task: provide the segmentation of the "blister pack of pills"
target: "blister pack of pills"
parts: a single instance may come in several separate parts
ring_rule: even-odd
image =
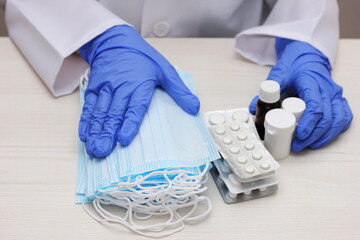
[[[206,125],[208,127],[221,124],[233,122],[231,121],[241,121],[247,124],[247,127],[255,134],[258,139],[259,137],[256,130],[256,128],[253,119],[251,118],[247,108],[238,108],[234,109],[230,109],[214,111],[206,112],[204,114]]]
[[[211,171],[211,173],[216,184],[223,199],[227,203],[233,203],[250,200],[266,196],[276,192],[278,188],[277,180],[274,174],[261,179],[249,182],[241,182],[236,178],[234,173],[230,167],[224,159],[220,159],[214,162],[214,166]]]
[[[225,202],[230,203],[248,200],[268,195],[277,191],[277,181],[274,175],[279,165],[266,149],[259,139],[253,120],[250,116],[246,108],[240,108],[220,111],[205,112],[204,117],[210,133],[217,147],[223,158],[214,163],[215,167],[211,172],[222,196]]]

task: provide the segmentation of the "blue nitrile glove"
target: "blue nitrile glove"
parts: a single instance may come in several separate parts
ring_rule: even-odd
[[[292,143],[292,150],[296,152],[300,151],[308,146],[312,149],[316,149],[325,145],[331,141],[350,126],[353,116],[347,100],[342,97],[342,87],[334,83],[331,77],[331,67],[327,58],[319,51],[307,43],[279,38],[276,39],[276,51],[278,59],[277,63],[272,69],[267,79],[275,80],[281,85],[281,91],[294,96],[298,96],[306,102],[306,109],[296,128],[295,137]],[[251,103],[249,108],[251,113],[255,115],[257,98],[256,96]]]
[[[194,115],[198,113],[200,105],[198,98],[186,87],[174,68],[166,59],[143,39],[134,28],[127,25],[120,25],[109,29],[80,48],[80,53],[83,59],[89,63],[91,72],[87,89],[84,96],[85,100],[79,126],[79,138],[86,143],[86,148],[89,155],[104,157],[110,154],[118,141],[125,146],[131,142],[137,133],[141,123],[150,103],[154,90],[158,86],[162,87],[184,111]]]

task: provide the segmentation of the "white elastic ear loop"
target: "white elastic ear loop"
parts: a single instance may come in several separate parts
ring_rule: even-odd
[[[122,218],[114,215],[110,213],[101,207],[100,203],[95,199],[93,204],[95,209],[103,219],[100,219],[96,217],[85,208],[86,212],[92,217],[96,220],[114,222],[120,223],[122,224],[129,229],[139,234],[150,237],[161,237],[170,235],[176,232],[180,231],[184,228],[184,224],[185,223],[181,222],[179,227],[167,232],[163,233],[152,233],[154,234],[142,232],[145,231],[160,231],[164,229],[165,228],[159,229],[151,229],[156,225],[147,227],[148,226],[142,226],[132,225],[127,222]],[[131,211],[131,208],[128,209]]]
[[[206,176],[205,175],[206,175],[206,174],[210,167],[210,163],[206,163],[202,172],[200,172],[200,174],[194,176],[186,175],[184,178],[185,181],[184,184],[190,183],[191,185],[191,182],[186,181],[188,180],[198,182],[200,183],[202,180],[204,176],[205,176],[206,181],[207,180]],[[176,181],[178,181],[178,179],[173,179]],[[200,168],[199,166],[198,168]]]
[[[205,184],[208,180],[209,176],[208,178],[208,173],[205,173],[200,182],[200,184]]]
[[[184,221],[188,222],[198,220],[208,215],[211,210],[211,201],[206,197],[198,197],[195,193],[206,190],[206,187],[201,188],[201,185],[197,182],[201,181],[208,167],[208,164],[202,173],[197,176],[189,176],[183,171],[159,171],[151,173],[144,177],[137,178],[135,182],[120,183],[116,189],[108,190],[100,190],[106,195],[98,196],[99,199],[95,199],[93,204],[95,209],[104,219],[100,219],[94,216],[85,208],[86,212],[96,220],[101,221],[117,222],[122,224],[133,231],[145,236],[156,237],[167,236],[184,229]],[[167,222],[146,226],[141,226],[134,223],[132,217],[133,212],[136,219],[146,219],[150,218],[154,215],[160,215],[169,214],[170,216]],[[146,179],[157,174],[164,174],[164,177],[167,181],[168,187],[158,186],[149,187],[150,189],[144,192],[148,187],[140,186]],[[101,203],[106,204],[113,204],[127,209],[125,217],[121,217],[113,215],[101,207]],[[205,200],[208,202],[208,209],[204,212],[196,216],[191,216],[195,211],[199,202]],[[186,215],[182,216],[175,211],[188,206],[194,206]],[[157,232],[178,225],[180,227],[164,233],[149,234],[142,231],[153,231]],[[167,174],[174,174],[177,173],[176,179],[184,178],[178,181],[179,186],[173,185],[173,181],[171,181]],[[137,216],[137,212],[149,215],[145,217],[141,217]],[[122,191],[123,196],[116,194],[116,191]],[[135,199],[135,202],[131,202],[128,198]],[[133,189],[134,185],[141,191]],[[125,220],[129,218],[130,224]],[[178,219],[173,221],[174,216]],[[142,199],[143,196],[148,199]],[[155,191],[161,191],[161,195],[160,193]],[[170,196],[172,200],[168,200]],[[127,197],[123,198],[125,194]],[[132,194],[137,196],[131,196]]]
[[[196,188],[192,188],[192,191],[188,189],[181,189],[181,192],[178,190],[180,189],[176,189],[176,194],[172,194],[171,191],[169,194],[174,197],[177,198],[179,194],[180,193],[182,194],[187,193],[186,195],[182,195],[179,197],[184,198],[192,194],[192,192],[197,191],[198,193],[203,191],[206,190],[206,186],[204,189],[200,189],[200,191],[199,192],[199,187],[201,187],[201,185],[198,185],[194,187]],[[108,192],[106,193],[108,194],[115,198],[126,195],[129,196],[130,196],[135,193],[133,192],[139,192],[135,190],[131,191],[129,190],[131,188],[127,186],[120,186],[119,184],[119,187],[124,187],[130,191],[124,194],[124,192],[120,193]],[[166,188],[162,188],[161,192],[165,192],[171,188],[171,180],[170,182],[166,175],[165,174],[166,179],[167,178],[170,185]],[[152,196],[151,196],[148,194],[146,195],[144,195],[144,197],[148,197],[149,200]],[[156,194],[154,193],[151,195],[158,194],[157,196],[160,196],[158,191]],[[138,184],[137,186],[139,187],[139,182],[135,183],[132,184]],[[114,204],[119,204],[118,202]],[[159,201],[159,200],[160,199],[156,200]],[[113,199],[108,199],[111,200]]]
[[[182,216],[175,211],[173,212],[169,211],[169,215],[170,213],[171,215],[170,219],[167,222],[163,223],[158,223],[153,225],[145,226],[138,225],[133,222],[131,213],[129,214],[129,218],[130,224],[126,223],[131,229],[131,230],[148,231],[157,231],[155,232],[161,231],[169,227],[171,227],[175,226],[179,224],[182,226],[182,222],[187,220],[188,219],[189,221],[198,219],[204,215],[205,214],[201,214],[201,216],[191,217],[190,217],[195,211],[197,207],[198,203],[197,199],[201,200],[201,196],[199,199],[195,194],[195,198],[196,200],[194,202],[193,207],[186,215]],[[110,213],[106,210],[102,208],[100,202],[95,199],[94,202],[94,207],[97,212],[103,217],[105,221],[118,222],[123,224],[125,223],[125,219]],[[172,222],[171,222],[174,216],[174,212],[176,215],[177,220]],[[129,207],[129,211],[131,211],[131,204]],[[183,206],[181,208],[185,207],[187,206]],[[167,206],[163,207],[167,208]]]
[[[132,198],[135,202],[138,198],[139,201],[136,201],[140,204],[148,204],[148,207],[151,203],[148,202],[154,199],[153,198],[160,195],[171,187],[171,185],[167,188],[160,187],[163,188],[159,191],[145,194],[141,193],[139,197],[139,191],[138,191],[134,189],[132,191],[130,194],[126,194],[119,192],[113,192],[115,191],[107,192],[107,194],[114,198],[109,198],[106,196],[100,196],[107,199],[116,205],[119,205],[125,207],[127,207],[122,204],[120,204],[118,200],[121,200],[119,199],[115,199],[118,197],[123,197],[126,195],[130,197],[132,193]],[[148,200],[141,200],[140,196],[142,196]],[[144,207],[141,207],[140,206],[140,211],[143,211],[145,209],[141,209]],[[126,206],[126,202],[124,202],[125,204]],[[138,184],[138,181],[137,183],[134,184]],[[130,188],[128,187],[127,187],[128,189]],[[104,192],[106,191],[101,191]]]
[[[170,212],[170,210],[169,208],[174,208],[171,206],[167,207],[166,205],[161,207],[164,208],[162,209],[167,208],[169,209],[166,211],[164,211],[161,213],[152,212],[146,211],[147,209],[138,209],[138,211],[140,210],[141,212],[141,213],[145,214],[162,215],[166,214]],[[124,204],[119,204],[119,202],[115,199],[108,198],[108,200],[106,201],[110,201],[110,204],[118,205],[126,208],[127,206],[122,205]],[[102,202],[100,198],[100,203],[109,204],[108,202]],[[165,200],[163,201],[162,205],[167,204],[164,201],[168,201],[169,200]],[[102,198],[107,198],[103,196],[102,196]],[[143,218],[149,218],[147,217],[149,216],[145,217]],[[172,202],[174,202],[173,200]],[[140,216],[139,218],[141,218]],[[135,213],[136,215],[136,212]]]
[[[184,172],[178,170],[176,171],[166,172],[168,171],[162,172],[160,171],[154,172],[142,178],[138,178],[135,182],[131,183],[119,183],[117,187],[115,189],[107,190],[99,190],[99,192],[107,194],[112,196],[113,197],[124,196],[124,194],[129,195],[133,194],[135,192],[145,197],[145,196],[149,197],[148,194],[155,189],[157,194],[168,191],[172,187],[173,183],[167,175],[168,173],[172,174],[176,173],[180,174]],[[148,178],[157,174],[163,174],[165,179],[166,179],[168,184],[167,187],[163,187],[167,184],[163,184],[162,186],[155,186],[149,187],[145,187],[141,186],[141,183],[145,181]],[[127,189],[129,193],[120,192],[118,191],[123,188]],[[144,191],[134,190],[133,188],[135,184],[137,188],[144,190],[146,191]]]
[[[211,201],[208,197],[204,196],[200,196],[198,199],[199,203],[201,201],[206,201],[208,205],[208,207],[206,211],[196,216],[190,217],[188,217],[188,218],[184,220],[184,222],[197,221],[199,221],[203,219],[209,215],[212,209],[212,206]]]
[[[165,187],[161,186],[156,189],[152,186],[151,189],[145,190],[137,190],[133,189],[129,186],[124,186],[120,183],[118,186],[120,189],[124,187],[128,190],[130,191],[125,193],[122,191],[118,191],[114,190],[108,191],[100,191],[102,192],[106,192],[107,195],[109,195],[114,198],[127,196],[132,197],[133,200],[139,199],[139,203],[144,204],[145,204],[153,199],[154,197],[159,196],[163,193],[170,190],[172,186],[172,184],[170,180],[166,175],[165,177],[168,181],[168,187]],[[136,184],[138,188],[140,188],[144,189],[144,187],[140,186],[141,182],[140,183],[140,179],[134,183],[132,184],[134,185]],[[145,200],[141,201],[141,197],[148,200]],[[111,200],[113,203],[113,199],[108,199]],[[118,205],[118,202],[114,204]]]
[[[164,170],[166,171],[156,171],[152,172],[147,175],[137,179],[136,180],[135,182],[122,182],[118,183],[118,186],[112,189],[118,189],[122,187],[127,187],[125,186],[133,187],[134,185],[138,185],[140,184],[149,178],[156,175],[171,174],[183,174],[187,172],[184,170],[174,170],[170,171]],[[107,190],[99,190],[99,192],[106,193],[112,190]],[[171,180],[170,181],[171,183]]]
[[[143,209],[139,211],[141,211],[141,213],[157,215],[161,215],[165,214],[170,211],[163,211],[163,212],[159,214],[155,212],[146,212],[146,209]],[[159,202],[160,202],[161,194],[156,193],[156,195],[160,198],[156,200]],[[148,218],[152,216],[150,216],[140,217],[139,215],[139,218]],[[148,195],[147,195],[148,198],[152,197]],[[165,178],[169,179],[166,175]],[[118,204],[116,201],[115,204],[118,205]],[[108,199],[111,200],[113,203],[112,199]],[[166,188],[166,189],[170,189],[168,188],[170,187]],[[174,195],[174,197],[178,197],[176,196]],[[163,203],[162,205],[164,205],[164,201]],[[136,213],[136,212],[134,213],[138,216]],[[144,202],[145,201],[141,202],[144,203]],[[170,180],[169,182],[171,183]],[[113,194],[112,196],[114,196]],[[164,196],[166,196],[165,194]],[[184,197],[183,195],[182,197]],[[165,201],[167,200],[163,200]],[[173,200],[172,202],[174,202]],[[145,212],[143,211],[145,210]],[[171,192],[170,193],[171,195]]]
[[[121,224],[128,228],[130,230],[134,231],[134,232],[147,237],[158,238],[160,238],[171,235],[182,230],[183,230],[184,226],[185,226],[183,222],[181,222],[181,224],[178,228],[162,233],[146,233],[139,230],[135,229],[129,224],[125,221],[123,221],[119,219],[110,219],[103,214],[102,212],[98,212],[101,217],[103,217],[103,219],[101,219],[95,216],[83,205],[85,211],[94,219],[100,222],[116,222]],[[96,210],[95,204],[94,206],[95,210]]]
[[[88,68],[88,70],[87,68],[85,72],[80,78],[80,88],[85,89],[87,82],[88,84],[89,77],[88,79],[90,72],[90,68]]]
[[[93,200],[98,202],[97,203],[96,210],[98,210],[102,212],[105,215],[110,218],[121,219],[122,221],[127,219],[127,218],[114,215],[110,213],[106,210],[101,207],[101,201],[100,201],[97,199]],[[124,208],[126,208],[127,207],[130,214],[128,215],[129,214],[125,215],[129,217],[129,221],[132,225],[141,230],[143,228],[147,230],[149,230],[148,227],[145,226],[145,227],[137,225],[133,222],[132,216],[133,210],[133,204],[129,199],[128,201],[129,205]],[[150,226],[153,228],[163,228],[159,230],[161,230],[166,227],[166,224],[170,223],[174,217],[173,213],[171,211],[168,206],[164,205],[163,208],[163,209],[167,209],[167,211],[170,215],[170,216],[169,220],[165,223],[161,223],[156,225]],[[112,201],[113,205],[115,205],[119,206],[116,201]],[[125,206],[121,206],[119,207],[123,207]]]

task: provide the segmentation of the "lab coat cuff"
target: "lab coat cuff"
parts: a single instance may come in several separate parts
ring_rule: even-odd
[[[70,94],[77,88],[79,84],[79,80],[84,72],[89,66],[81,57],[76,51],[82,46],[93,39],[112,27],[119,25],[131,25],[124,22],[114,21],[112,22],[108,22],[99,26],[90,32],[85,35],[80,39],[73,44],[63,61],[57,75],[53,86],[50,86],[50,89],[55,97]]]
[[[263,29],[265,27],[255,27],[257,28],[250,29],[238,34],[236,37],[235,46],[237,52],[241,55],[247,59],[256,63],[260,65],[276,65],[277,59],[275,48],[275,43],[276,37],[284,38],[303,42],[308,43],[321,52],[328,58],[332,67],[334,67],[337,48],[330,49],[320,42],[315,39],[309,38],[309,35],[299,34],[295,32],[287,32],[289,31],[279,32],[278,30],[277,34],[271,33],[275,30],[273,28]]]

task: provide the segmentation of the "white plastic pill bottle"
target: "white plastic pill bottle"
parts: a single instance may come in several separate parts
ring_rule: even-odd
[[[293,113],[287,111],[283,109],[274,109],[269,111],[266,115],[264,124],[265,128],[265,133],[264,144],[267,149],[270,153],[276,160],[280,160],[286,158],[289,154],[291,147],[291,143],[296,123],[296,119]]]

